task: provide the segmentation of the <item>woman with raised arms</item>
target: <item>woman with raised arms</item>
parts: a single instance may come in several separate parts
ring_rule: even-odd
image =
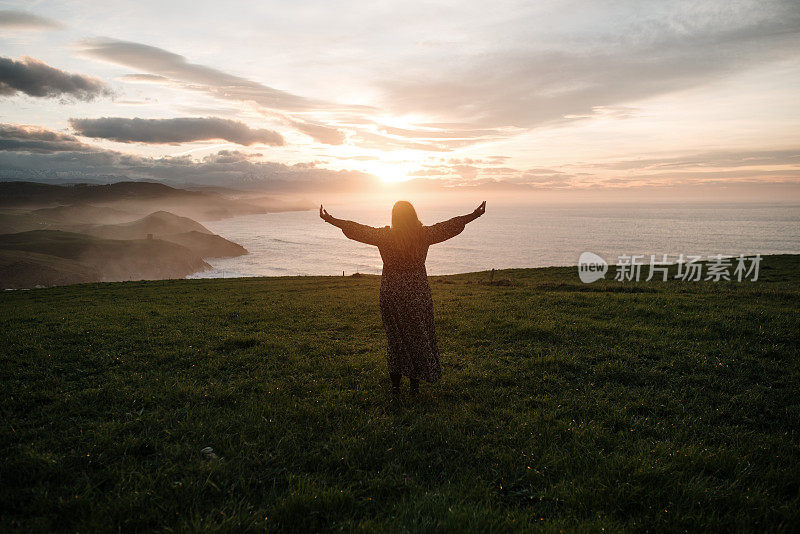
[[[472,213],[456,217],[427,227],[421,223],[412,204],[406,201],[398,201],[392,209],[391,226],[377,228],[333,217],[320,205],[320,216],[323,220],[342,229],[344,235],[350,239],[378,247],[383,261],[379,303],[383,323],[388,339],[387,361],[393,393],[400,393],[401,376],[409,377],[411,393],[417,393],[420,379],[435,382],[441,377],[440,359],[434,324],[432,299],[425,264],[429,246],[450,239],[463,231],[466,224],[485,214],[486,201],[482,202]]]

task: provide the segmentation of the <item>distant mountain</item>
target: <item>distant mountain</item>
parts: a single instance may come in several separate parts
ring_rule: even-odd
[[[122,182],[104,185],[56,185],[27,182],[0,182],[0,286],[5,287],[31,287],[93,281],[110,281],[171,278],[181,277],[211,268],[203,259],[247,255],[245,248],[213,233],[194,217],[207,219],[278,210],[282,206],[277,199],[257,198],[261,205],[253,205],[236,198],[226,198],[218,193],[180,190],[160,183],[146,182]]]
[[[0,283],[4,287],[12,287],[9,283],[20,284],[26,282],[25,287],[58,284],[60,278],[98,276],[90,281],[116,281],[150,279],[181,278],[193,273],[209,269],[209,265],[195,252],[179,244],[156,239],[114,240],[55,230],[39,230],[28,232],[0,235],[0,251],[4,251]],[[55,272],[43,283],[39,280],[49,269]],[[57,261],[57,258],[71,261],[66,263]]]
[[[247,214],[262,213],[269,211],[266,207],[249,203],[243,200],[227,198],[220,194],[212,192],[190,191],[174,188],[158,182],[123,182],[99,185],[90,184],[56,185],[31,182],[0,182],[0,208],[43,208],[67,205],[84,204],[108,207],[137,214],[144,214],[160,210],[170,211],[179,215],[202,220],[214,220]]]
[[[0,208],[0,233],[12,233],[43,229],[63,229],[77,225],[111,224],[131,221],[140,217],[139,214],[129,212],[109,207],[102,207],[81,203],[70,205],[62,205],[31,210],[22,208]]]
[[[125,223],[98,226],[78,227],[83,232],[100,237],[105,237],[113,239],[140,239],[145,238],[149,235],[159,238],[166,235],[189,232],[198,232],[213,235],[213,233],[201,224],[194,220],[186,217],[182,217],[166,211],[158,211],[136,220]]]
[[[126,223],[110,225],[95,225],[75,226],[69,229],[98,237],[113,239],[145,239],[150,237],[182,245],[204,258],[231,257],[247,254],[247,250],[241,246],[213,233],[201,224],[189,218],[181,217],[165,211],[159,211],[137,220]]]
[[[18,182],[0,182],[0,206],[21,206],[41,204],[72,204],[82,202],[88,203],[95,202],[110,202],[132,198],[143,199],[162,198],[172,196],[190,197],[204,194],[173,188],[161,183],[153,182],[120,182],[112,184],[82,184],[60,185],[16,181]]]
[[[243,247],[220,236],[214,234],[201,224],[189,218],[178,216],[168,212],[159,211],[132,222],[112,225],[80,225],[65,229],[108,239],[145,239],[149,237],[179,244],[191,250],[203,258],[233,257],[247,254],[247,250]]]

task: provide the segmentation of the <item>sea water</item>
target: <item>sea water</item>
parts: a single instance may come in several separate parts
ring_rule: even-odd
[[[508,268],[576,265],[581,252],[590,251],[615,264],[620,255],[643,254],[647,263],[650,254],[655,254],[659,262],[666,253],[673,259],[680,255],[751,254],[800,253],[800,204],[769,205],[765,204],[722,204],[550,205],[504,206],[489,204],[486,215],[468,225],[463,233],[448,241],[430,247],[427,263],[428,273],[434,275]],[[245,247],[250,254],[239,257],[206,260],[214,269],[191,276],[196,278],[259,276],[370,274],[380,274],[382,263],[377,248],[348,240],[339,229],[323,222],[316,211],[295,211],[244,216],[203,223],[211,231]],[[390,206],[326,206],[334,216],[376,226],[388,225]],[[429,224],[465,213],[470,209],[420,208],[419,215],[424,224]]]

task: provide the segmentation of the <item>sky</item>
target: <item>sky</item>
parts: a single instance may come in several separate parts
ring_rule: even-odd
[[[345,2],[336,0],[279,2],[87,1],[0,1],[0,179],[91,180],[141,179],[276,192],[436,191],[456,196],[498,194],[522,198],[800,201],[800,4],[794,0],[724,1],[573,1]]]

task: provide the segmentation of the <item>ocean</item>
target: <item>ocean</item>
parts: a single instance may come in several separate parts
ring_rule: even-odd
[[[620,205],[596,204],[574,205],[494,205],[490,203],[484,216],[470,224],[459,236],[430,248],[427,263],[428,273],[432,275],[510,268],[576,265],[581,252],[594,252],[613,265],[620,255],[642,254],[648,262],[651,253],[660,261],[666,253],[672,261],[680,254],[702,256],[717,255],[800,253],[800,204],[769,205],[763,204],[652,204]],[[211,231],[244,246],[250,253],[242,257],[206,260],[214,269],[190,276],[194,278],[263,276],[336,275],[359,273],[380,274],[382,264],[377,248],[348,240],[339,229],[323,222],[316,211],[299,211],[244,216],[202,223]],[[333,216],[376,226],[389,225],[391,206],[332,206],[325,206]],[[428,225],[472,210],[467,209],[418,207],[421,220]]]

